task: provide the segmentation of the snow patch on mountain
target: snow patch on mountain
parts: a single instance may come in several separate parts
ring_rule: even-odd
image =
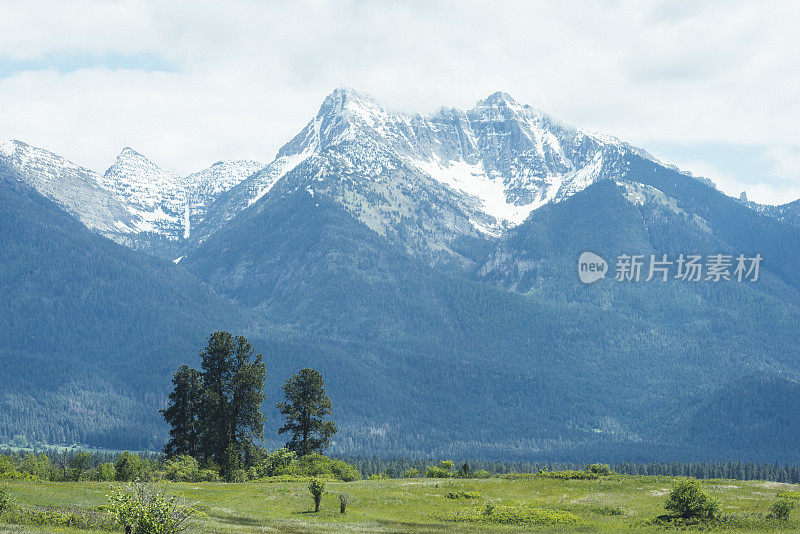
[[[454,189],[476,198],[479,202],[484,212],[499,221],[509,222],[513,225],[519,224],[525,220],[533,209],[535,209],[551,198],[519,206],[509,202],[501,176],[490,177],[486,172],[482,162],[472,163],[456,160],[443,163],[438,156],[434,155],[431,160],[419,160],[412,162],[425,173],[440,182]],[[494,229],[486,227],[482,224],[476,222],[476,227],[486,232],[494,233]]]
[[[287,155],[278,157],[272,164],[254,177],[252,185],[256,187],[256,192],[247,201],[247,207],[256,202],[269,192],[278,180],[290,172],[301,163],[307,159],[312,153],[311,151],[305,151],[298,154]]]

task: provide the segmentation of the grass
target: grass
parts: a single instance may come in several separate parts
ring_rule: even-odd
[[[586,480],[535,477],[464,479],[390,479],[349,482],[327,482],[320,512],[313,513],[313,502],[305,482],[253,482],[242,484],[206,483],[170,483],[168,489],[199,503],[205,515],[193,531],[201,533],[250,533],[273,532],[301,533],[366,532],[413,532],[426,533],[459,532],[661,532],[678,529],[699,530],[708,526],[664,524],[653,520],[664,513],[664,504],[673,480],[669,477],[617,476]],[[714,530],[747,532],[760,531],[800,532],[800,510],[795,509],[786,524],[766,519],[770,505],[781,491],[800,491],[799,486],[766,482],[723,480],[702,481],[704,489],[720,500],[725,520],[710,527]],[[20,505],[44,507],[74,507],[95,510],[108,504],[105,496],[120,485],[112,483],[64,483],[13,481],[6,484],[10,495]],[[65,527],[41,528],[0,524],[0,533],[37,532],[85,533],[91,531]],[[339,493],[347,493],[351,498],[345,515],[339,514]],[[448,495],[468,495],[472,498],[447,498]]]

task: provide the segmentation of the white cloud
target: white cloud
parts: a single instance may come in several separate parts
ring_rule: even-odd
[[[0,138],[17,137],[54,150],[99,170],[126,144],[179,171],[195,170],[221,158],[244,157],[267,159],[314,114],[325,95],[341,83],[361,88],[392,108],[428,112],[442,105],[465,107],[499,89],[576,125],[612,134],[641,146],[652,142],[729,143],[800,147],[800,40],[795,24],[800,16],[799,3],[701,2],[365,2],[50,2],[5,3],[0,21],[0,61],[22,61],[76,54],[153,55],[174,66],[174,72],[93,68],[72,72],[28,71],[0,79]],[[775,177],[774,187],[790,194],[796,181]]]
[[[795,181],[800,183],[800,148],[796,147],[778,146],[774,146],[769,149],[766,155],[771,163],[770,174],[780,179]]]

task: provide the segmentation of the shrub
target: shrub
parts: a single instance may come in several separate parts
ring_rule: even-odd
[[[48,456],[44,454],[41,454],[37,456],[29,452],[25,457],[20,468],[20,471],[41,480],[47,480],[51,479],[53,466]]]
[[[20,477],[20,473],[16,469],[9,459],[2,455],[0,455],[0,479],[15,479]]]
[[[449,478],[452,474],[450,470],[443,469],[439,467],[432,466],[427,469],[425,476],[428,478]]]
[[[7,489],[0,487],[0,514],[2,514],[9,504],[9,498]]]
[[[490,472],[485,470],[478,470],[473,473],[473,478],[489,478],[492,476]]]
[[[187,455],[179,455],[165,462],[165,478],[171,481],[195,482],[199,480],[200,471],[198,462],[194,457]]]
[[[419,477],[420,473],[418,469],[414,468],[409,468],[411,469],[406,470],[403,475],[403,478],[415,478]]]
[[[112,481],[116,479],[116,473],[115,468],[113,463],[102,463],[97,468],[97,481]]]
[[[470,478],[471,476],[471,470],[469,464],[465,462],[465,463],[462,464],[457,473],[457,476],[464,478]]]
[[[586,466],[586,471],[602,476],[607,476],[615,474],[613,470],[612,471],[608,464],[594,463]]]
[[[451,471],[452,471],[453,467],[453,461],[447,460],[441,460],[440,463],[439,467],[444,470]]]
[[[713,519],[719,508],[718,502],[703,491],[699,482],[694,479],[682,479],[673,486],[668,499],[665,505],[666,510],[669,511],[682,518]]]
[[[339,494],[340,508],[340,513],[345,515],[346,511],[346,507],[350,500],[350,496],[347,494]]]
[[[274,476],[287,474],[290,465],[296,458],[296,453],[284,447],[283,447],[267,455],[262,462],[263,470],[262,476]]]
[[[135,534],[175,534],[189,529],[198,512],[194,506],[188,504],[181,498],[174,494],[168,495],[164,488],[159,488],[152,484],[136,483],[128,486],[126,491],[117,491],[109,496],[111,515],[122,527],[131,526]]]
[[[540,508],[505,506],[487,506],[483,509],[474,508],[456,511],[441,517],[447,521],[523,526],[550,525],[577,525],[581,522],[578,517],[570,512]]]
[[[779,497],[770,507],[770,511],[775,518],[781,521],[787,521],[791,511],[795,505],[795,501],[786,497]]]
[[[314,511],[319,512],[320,505],[325,486],[325,484],[322,480],[318,479],[314,479],[309,484],[308,488],[313,498],[315,507]]]
[[[608,505],[587,503],[589,504],[579,504],[575,505],[575,511],[582,511],[584,510],[596,514],[604,516],[609,516],[624,515],[624,510],[620,507]]]
[[[220,481],[219,472],[215,469],[207,468],[209,469],[201,469],[198,473],[197,482],[216,482]]]
[[[150,480],[152,473],[152,469],[149,461],[143,459],[137,455],[124,451],[117,459],[114,465],[116,480],[126,482],[137,480],[142,481]]]
[[[343,481],[348,482],[361,479],[361,475],[355,467],[341,460],[335,460],[320,454],[313,453],[303,456],[298,460],[291,463],[285,474],[290,475],[312,477],[330,476]]]

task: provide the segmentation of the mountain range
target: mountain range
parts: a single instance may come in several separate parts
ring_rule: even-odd
[[[480,456],[551,459],[716,459],[733,457],[800,462],[795,446],[800,426],[784,407],[800,403],[800,361],[795,339],[800,323],[800,228],[797,205],[765,206],[724,195],[713,186],[612,137],[582,131],[497,92],[467,111],[446,108],[429,115],[391,113],[359,91],[339,88],[325,99],[314,118],[267,163],[225,160],[182,178],[127,147],[102,175],[15,140],[0,145],[0,284],[4,330],[0,361],[7,379],[0,387],[0,440],[59,443],[78,442],[117,448],[159,448],[166,432],[156,410],[165,404],[171,371],[181,363],[196,365],[204,335],[221,328],[247,335],[268,362],[267,443],[276,445],[278,385],[299,367],[314,366],[326,376],[340,429],[333,451],[347,454]],[[610,261],[623,255],[678,257],[682,254],[764,257],[758,281],[615,281],[613,272],[590,286],[578,281],[576,260],[586,250]]]

